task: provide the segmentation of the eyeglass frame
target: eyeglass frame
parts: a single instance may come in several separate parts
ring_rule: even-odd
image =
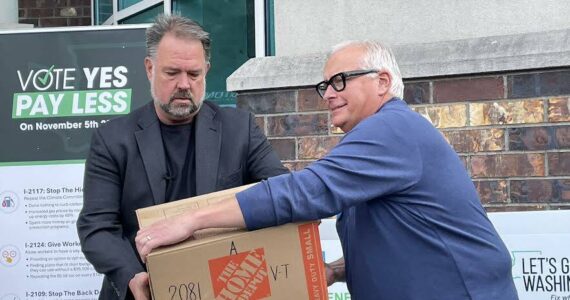
[[[320,97],[324,99],[324,94],[330,85],[337,93],[343,91],[346,87],[346,83],[347,79],[365,75],[378,72],[381,70],[373,69],[365,69],[363,70],[358,70],[342,72],[337,73],[330,77],[329,80],[324,80],[315,85],[315,88]],[[342,84],[342,88],[337,89],[337,87],[332,83],[333,79],[338,76],[340,76]],[[324,84],[326,87],[322,91],[322,95],[319,87]]]

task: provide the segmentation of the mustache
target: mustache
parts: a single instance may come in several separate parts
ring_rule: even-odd
[[[195,98],[192,93],[188,90],[178,90],[170,97],[169,102],[171,102],[175,99],[187,99],[191,101],[193,103],[195,103]]]

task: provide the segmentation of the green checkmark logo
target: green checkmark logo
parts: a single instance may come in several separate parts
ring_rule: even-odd
[[[52,65],[47,71],[45,75],[43,77],[39,77],[38,79],[41,84],[45,86],[48,81],[49,76],[51,73],[54,67],[54,65]]]

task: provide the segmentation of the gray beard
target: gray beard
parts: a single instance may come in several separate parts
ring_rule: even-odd
[[[169,99],[168,103],[164,103],[159,100],[156,96],[154,90],[154,77],[151,85],[151,95],[154,101],[162,110],[164,112],[175,119],[180,120],[188,119],[195,115],[199,110],[202,106],[205,95],[206,88],[206,84],[204,84],[204,90],[202,98],[197,104],[196,98],[189,90],[185,91],[178,91],[173,94]],[[178,98],[185,98],[190,100],[190,105],[174,105],[173,100]]]
[[[190,105],[175,105],[171,99],[168,103],[163,103],[159,101],[155,100],[155,102],[158,102],[160,108],[167,114],[177,119],[184,119],[188,118],[192,116],[199,111],[202,105],[203,101],[200,101],[197,105],[195,100],[192,96]]]

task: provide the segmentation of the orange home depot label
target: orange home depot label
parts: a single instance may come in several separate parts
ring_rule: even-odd
[[[213,286],[215,298],[221,300],[247,300],[262,299],[271,296],[270,287],[266,263],[265,256],[263,248],[258,248],[250,251],[209,260],[208,262],[210,271],[211,281]]]
[[[299,235],[301,246],[305,271],[305,275],[309,297],[310,300],[316,299],[317,300],[328,299],[324,270],[321,247],[320,246],[320,238],[318,228],[318,224],[314,223],[299,225]]]

